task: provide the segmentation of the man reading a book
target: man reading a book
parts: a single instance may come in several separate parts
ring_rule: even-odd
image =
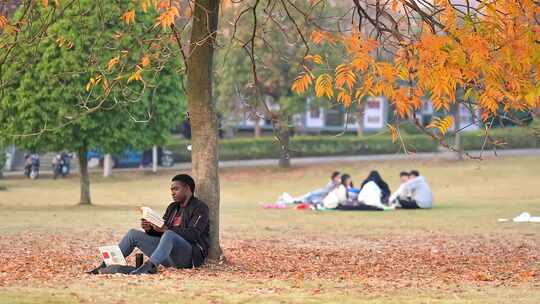
[[[172,178],[171,187],[171,193],[173,201],[167,208],[163,217],[164,225],[159,227],[146,220],[141,219],[141,226],[144,231],[132,229],[125,235],[118,245],[124,257],[129,256],[137,246],[149,259],[145,263],[129,274],[152,274],[157,273],[157,268],[160,264],[166,267],[187,268],[200,266],[207,256],[209,244],[209,213],[207,205],[194,196],[195,186],[194,180],[188,174],[180,174]],[[99,267],[88,273],[98,274],[101,268],[106,267],[103,262]]]

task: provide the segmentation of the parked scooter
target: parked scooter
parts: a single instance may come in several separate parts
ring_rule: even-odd
[[[59,176],[60,176],[64,177],[68,175],[70,171],[70,163],[71,155],[68,153],[63,152],[61,153],[56,155],[53,159],[52,164],[53,174],[53,178],[55,179]]]
[[[31,179],[36,179],[39,177],[40,159],[39,155],[36,153],[32,153],[34,154],[26,154],[25,157],[25,168],[24,175]]]
[[[165,167],[172,167],[174,164],[173,152],[169,150],[163,149],[161,155],[161,165]]]

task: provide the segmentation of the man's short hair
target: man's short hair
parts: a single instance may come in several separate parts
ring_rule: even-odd
[[[172,179],[173,182],[178,181],[176,182],[180,182],[189,187],[192,193],[196,192],[195,191],[195,183],[192,177],[186,174],[181,174],[174,176]]]
[[[415,176],[416,177],[420,176],[420,175],[419,171],[415,170],[411,170],[413,171],[410,171],[409,175]]]
[[[331,179],[333,179],[341,174],[340,173],[339,171],[334,171],[331,176]]]
[[[400,177],[407,176],[407,177],[411,174],[409,172],[403,171],[402,172],[401,171],[399,175]]]

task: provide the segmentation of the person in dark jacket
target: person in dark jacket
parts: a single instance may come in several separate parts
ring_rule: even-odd
[[[143,230],[131,229],[123,238],[119,244],[120,249],[125,257],[129,256],[135,248],[139,248],[150,259],[130,274],[155,274],[159,265],[167,267],[185,268],[198,267],[203,263],[208,254],[209,242],[209,211],[206,204],[194,196],[195,182],[189,175],[181,174],[172,178],[171,187],[171,193],[173,201],[167,208],[163,218],[165,223],[163,227],[158,227],[145,220],[140,223]],[[100,269],[106,267],[104,263],[89,273],[99,273]]]
[[[380,188],[381,192],[381,202],[386,203],[388,202],[388,199],[391,193],[391,192],[388,185],[382,178],[378,172],[378,171],[374,170],[369,173],[368,177],[364,180],[361,186],[362,189],[366,183],[373,181]]]

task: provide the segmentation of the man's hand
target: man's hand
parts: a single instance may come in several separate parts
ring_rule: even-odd
[[[141,225],[142,229],[146,231],[147,232],[151,230],[152,230],[152,224],[148,221],[144,219],[141,219]]]
[[[151,226],[154,231],[161,232],[161,233],[165,232],[167,227],[164,224],[163,227],[159,227],[155,225],[150,223]]]

